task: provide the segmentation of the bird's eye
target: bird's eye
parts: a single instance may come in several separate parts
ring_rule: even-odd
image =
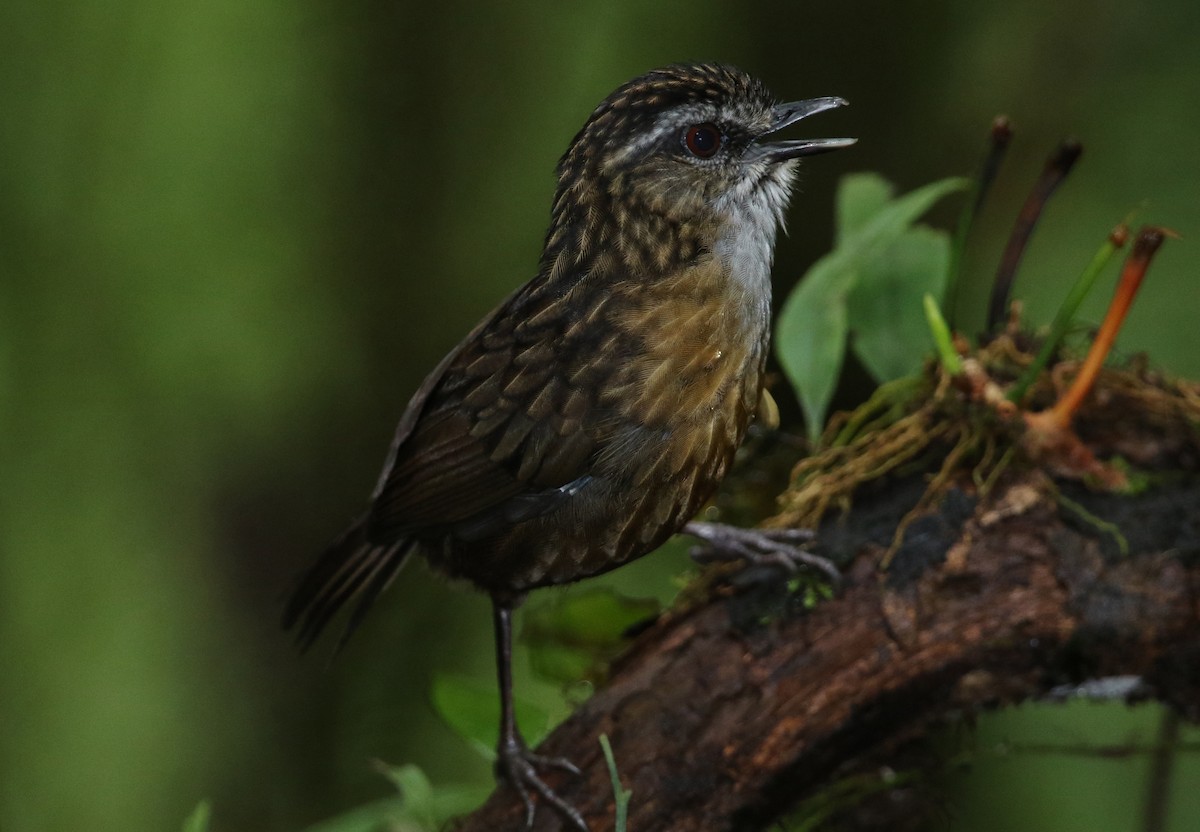
[[[699,158],[711,158],[719,149],[722,142],[722,136],[720,130],[714,125],[710,123],[703,123],[690,126],[683,133],[683,145],[691,154]]]

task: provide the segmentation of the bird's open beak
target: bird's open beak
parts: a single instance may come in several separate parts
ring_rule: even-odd
[[[761,161],[780,162],[804,156],[813,155],[853,145],[858,141],[853,138],[829,138],[825,139],[793,140],[756,143],[749,148],[744,158],[748,161]],[[772,124],[767,132],[768,136],[809,116],[828,110],[847,106],[848,102],[839,97],[825,97],[782,104],[774,107]]]

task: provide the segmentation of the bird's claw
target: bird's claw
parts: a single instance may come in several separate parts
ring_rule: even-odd
[[[580,769],[565,758],[538,755],[519,743],[498,749],[496,764],[497,777],[511,785],[518,794],[525,809],[525,830],[532,829],[536,808],[530,790],[536,792],[544,802],[550,805],[574,828],[580,832],[589,832],[589,827],[577,809],[562,798],[542,780],[536,769],[558,769],[576,775],[581,775]]]
[[[692,558],[701,563],[742,559],[750,564],[777,568],[794,575],[802,565],[822,572],[835,584],[840,581],[841,573],[829,559],[813,554],[802,547],[815,538],[815,533],[807,529],[749,529],[709,522],[693,521],[684,526],[683,532],[700,540],[703,544],[690,550]]]

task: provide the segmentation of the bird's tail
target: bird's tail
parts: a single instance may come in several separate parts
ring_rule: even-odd
[[[365,535],[365,516],[357,521],[331,544],[314,564],[302,576],[287,602],[282,623],[286,630],[296,630],[296,638],[302,650],[307,650],[342,607],[352,600],[356,602],[337,646],[339,650],[357,627],[375,600],[389,585],[406,561],[414,543],[406,538],[387,544],[374,544]]]

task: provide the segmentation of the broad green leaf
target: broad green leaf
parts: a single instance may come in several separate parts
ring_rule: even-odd
[[[916,373],[929,351],[929,334],[922,303],[925,293],[941,298],[947,278],[950,254],[950,239],[947,233],[919,225],[908,229],[877,257],[866,260],[858,273],[858,281],[848,296],[851,348],[864,366],[877,381],[887,381]]]
[[[952,177],[920,187],[889,203],[877,212],[834,250],[833,255],[855,260],[876,255],[889,245],[938,201],[949,194],[965,190],[970,182],[964,178]]]
[[[840,246],[861,229],[891,201],[894,195],[894,186],[880,175],[872,172],[864,172],[845,175],[839,182],[836,198],[836,233],[835,248]]]
[[[776,326],[776,350],[781,364],[797,394],[805,414],[807,433],[815,442],[823,428],[826,410],[832,398],[843,361],[848,325],[846,302],[848,288],[853,284],[854,275],[831,253],[813,265],[804,281],[791,294],[785,303]]]
[[[455,675],[436,674],[431,689],[432,702],[441,719],[489,761],[494,759],[500,718],[499,697],[495,684]],[[515,698],[514,705],[518,722],[531,746],[537,743],[549,727],[550,715],[546,710],[526,700]]]
[[[211,804],[206,800],[202,800],[197,805],[185,821],[183,827],[183,832],[207,832],[209,825],[209,821],[211,814]]]
[[[810,439],[819,437],[844,359],[846,339],[851,323],[848,300],[864,269],[896,242],[914,222],[942,197],[967,187],[968,179],[950,178],[924,186],[886,204],[867,217],[870,208],[878,203],[882,188],[866,179],[842,184],[849,191],[842,217],[853,230],[839,238],[839,246],[814,265],[786,301],[777,324],[776,352],[804,408]]]

